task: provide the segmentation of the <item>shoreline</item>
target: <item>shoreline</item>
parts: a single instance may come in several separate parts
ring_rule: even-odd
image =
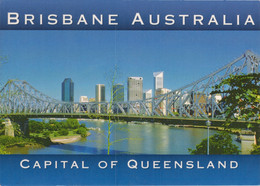
[[[82,135],[75,135],[71,136],[66,136],[56,137],[50,138],[51,142],[55,144],[67,144],[76,142],[82,139],[83,137],[80,136]],[[89,132],[87,132],[86,137],[90,136],[92,134]]]
[[[51,142],[55,144],[66,144],[73,143],[79,141],[82,137],[79,135],[75,135],[73,136],[64,136],[52,138],[50,138]]]
[[[158,122],[155,124],[166,125],[170,127],[181,128],[198,128],[207,129],[207,126],[205,125],[200,125],[184,124],[186,125],[180,124],[166,124]],[[228,132],[232,134],[240,134],[240,133],[242,129],[238,128],[226,128],[223,126],[210,126],[209,129],[211,130],[220,131],[224,131]],[[141,125],[147,123],[151,123],[153,122],[139,121],[133,121],[129,122],[123,121],[117,121],[118,123],[122,123],[126,124],[131,123],[139,125],[139,124]],[[81,119],[83,118],[77,120],[82,121],[86,121],[91,120],[104,122],[109,120],[99,119]],[[114,120],[113,122],[115,122]]]

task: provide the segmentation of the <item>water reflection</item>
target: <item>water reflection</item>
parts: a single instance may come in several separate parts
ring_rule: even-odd
[[[114,141],[122,139],[127,139],[113,144],[111,148],[111,154],[189,154],[188,148],[194,149],[201,141],[203,139],[207,137],[207,129],[189,128],[178,128],[166,125],[147,123],[114,123],[110,141]],[[108,128],[107,125],[107,121],[83,120],[79,123],[85,123],[86,127],[98,128],[102,129],[100,131],[96,130],[92,130],[90,136],[80,141],[71,144],[57,145],[52,145],[49,147],[35,149],[31,148],[23,151],[24,153],[35,154],[107,154],[107,139],[106,137]],[[210,135],[216,134],[216,131],[210,131]],[[241,146],[239,143],[234,141],[237,146]],[[12,151],[20,154],[22,151],[16,151]],[[236,135],[232,135],[233,140]]]

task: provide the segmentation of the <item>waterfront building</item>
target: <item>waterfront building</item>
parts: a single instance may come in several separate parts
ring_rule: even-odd
[[[143,99],[143,78],[141,77],[128,77],[128,96],[127,94],[128,98],[128,101],[132,101],[141,100]]]
[[[147,106],[149,111],[152,112],[152,100],[149,98],[152,98],[152,89],[150,89],[146,91],[143,93],[143,100],[150,99],[150,102],[147,102],[146,105]]]
[[[179,112],[181,108],[180,109],[180,105],[181,105],[187,109],[185,110],[190,110],[191,106],[191,95],[186,91],[175,91],[175,94],[179,96],[178,97],[176,100],[173,104],[173,112]]]
[[[69,102],[74,102],[74,84],[71,78],[65,78],[63,82],[62,83],[62,101]]]
[[[162,114],[162,115],[166,116],[167,112],[166,104],[166,100],[164,100],[159,104],[159,108],[161,108],[157,110],[157,112]],[[157,96],[169,93],[170,92],[172,91],[170,89],[162,88],[158,88],[155,92],[155,96]]]
[[[197,109],[191,112],[191,116],[192,115],[195,117],[199,116],[204,113],[208,112],[207,108],[207,104],[209,99],[208,95],[202,92],[192,92],[191,95],[191,104],[194,106],[198,105],[197,106],[198,108],[198,106],[202,109]]]
[[[146,91],[143,93],[143,100],[147,99],[152,98],[152,89],[150,89]]]
[[[89,102],[95,102],[96,101],[95,98],[89,98]]]
[[[89,102],[88,97],[86,96],[80,96],[80,100],[79,101],[80,103],[84,103]]]
[[[114,85],[113,86],[113,102],[123,102],[124,100],[124,86],[121,84],[116,84]]]
[[[79,105],[81,105],[80,110],[80,112],[87,112],[87,104],[83,104],[86,103],[89,102],[88,97],[86,96],[80,96],[80,98],[79,102],[81,103],[83,103]]]
[[[164,88],[163,85],[163,78],[164,72],[160,71],[162,72],[155,72],[153,73],[154,79],[154,94],[155,96],[155,91],[158,89]]]
[[[103,84],[97,84],[96,86],[95,93],[95,97],[96,95],[95,100],[97,102],[105,102],[105,85]],[[100,113],[105,110],[107,109],[101,104],[97,104],[96,112],[99,113]]]
[[[97,102],[104,102],[105,100],[105,85],[103,84],[97,84],[96,86],[95,93],[95,97],[96,95],[95,100]]]

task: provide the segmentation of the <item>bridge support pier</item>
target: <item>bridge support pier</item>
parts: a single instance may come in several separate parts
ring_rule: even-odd
[[[3,123],[5,124],[5,134],[6,136],[10,136],[14,137],[14,129],[10,119],[8,118],[7,117]]]
[[[27,118],[14,118],[16,119],[12,119],[12,121],[18,124],[19,124],[21,130],[24,134],[25,136],[29,136],[29,119]]]

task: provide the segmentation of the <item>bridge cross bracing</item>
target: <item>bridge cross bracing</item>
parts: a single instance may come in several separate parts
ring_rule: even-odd
[[[217,84],[232,74],[236,75],[243,73],[259,73],[259,67],[260,59],[257,55],[250,51],[246,51],[246,52],[223,67],[208,75],[200,79],[180,88],[167,93],[143,100],[118,102],[113,102],[110,108],[109,102],[89,102],[85,103],[73,102],[63,102],[52,98],[44,94],[36,89],[27,82],[20,80],[10,80],[4,85],[0,91],[0,114],[21,113],[36,113],[40,114],[57,113],[93,113],[106,114],[109,112],[116,114],[121,114],[126,115],[131,114],[153,116],[164,116],[196,118],[222,118],[226,117],[222,114],[224,110],[223,106],[219,102],[218,98],[224,95],[210,95],[213,86]]]

